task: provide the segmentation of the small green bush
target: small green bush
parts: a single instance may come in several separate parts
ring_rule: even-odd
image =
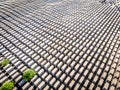
[[[4,59],[4,60],[0,62],[0,66],[4,66],[3,67],[10,63],[9,59]]]
[[[36,72],[35,71],[31,69],[26,69],[28,70],[25,70],[23,74],[23,78],[27,81],[30,81],[36,74]]]
[[[13,90],[14,86],[14,82],[12,81],[7,81],[4,83],[3,84],[0,88],[0,90]]]

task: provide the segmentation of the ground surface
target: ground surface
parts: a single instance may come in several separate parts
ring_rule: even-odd
[[[9,0],[1,0],[0,5],[0,54],[1,52],[0,61],[4,58],[10,58],[11,63],[3,68],[0,68],[0,85],[8,80],[14,80],[16,86],[14,89],[26,90],[30,90],[45,89],[43,90],[52,89],[56,89],[63,90],[61,89],[71,90],[76,89],[74,90],[81,89],[81,90],[88,89],[92,90],[94,89],[98,90],[102,89],[111,90],[115,90],[120,89],[120,27],[120,19],[119,4],[114,4],[112,5],[108,3],[103,4],[98,1],[90,0]],[[25,82],[22,76],[23,72],[28,68],[32,68],[38,73],[30,82]]]

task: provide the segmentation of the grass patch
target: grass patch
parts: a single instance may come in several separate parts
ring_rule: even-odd
[[[36,72],[35,71],[31,69],[28,69],[23,72],[23,77],[26,81],[30,81],[36,74]]]
[[[10,63],[10,60],[8,59],[4,59],[4,60],[0,62],[0,66],[4,66],[3,67]]]
[[[14,86],[14,82],[12,81],[7,81],[3,83],[3,84],[0,88],[0,90],[13,90]]]

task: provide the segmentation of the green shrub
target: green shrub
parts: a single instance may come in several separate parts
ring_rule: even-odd
[[[14,82],[12,81],[7,81],[4,83],[3,84],[0,88],[0,90],[13,90],[14,86]]]
[[[36,72],[35,71],[31,69],[26,69],[28,70],[25,70],[23,74],[23,78],[27,81],[30,81],[36,74]]]
[[[9,59],[4,59],[4,60],[0,62],[0,66],[4,66],[3,67],[10,63]]]

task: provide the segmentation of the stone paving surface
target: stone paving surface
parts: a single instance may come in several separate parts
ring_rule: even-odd
[[[63,90],[61,89],[70,90],[90,90],[120,90],[120,13],[117,7],[115,6],[119,4],[117,4],[101,3],[99,1],[91,0],[1,0],[0,5],[0,51],[1,55],[0,56],[0,61],[7,57],[12,62],[8,65],[0,69],[0,85],[2,85],[5,81],[9,80],[13,80],[15,82],[15,86],[14,90],[36,90],[41,89],[46,90],[50,89]],[[30,82],[26,82],[22,77],[23,72],[28,68],[32,68],[38,73]]]

